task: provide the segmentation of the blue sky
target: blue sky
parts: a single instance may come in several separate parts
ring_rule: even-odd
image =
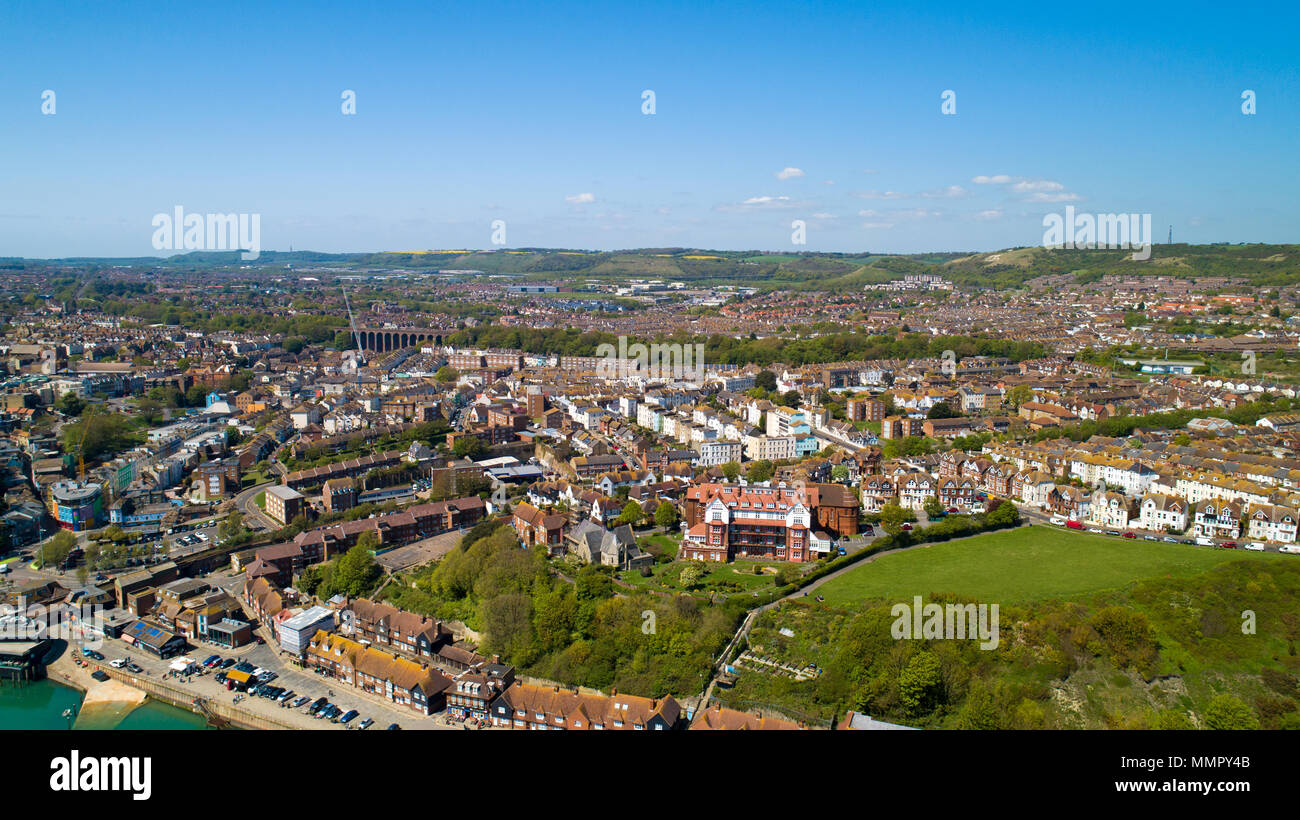
[[[6,2],[0,9],[0,256],[154,255],[152,217],[173,211],[261,214],[263,250],[364,251],[491,247],[492,220],[505,221],[507,246],[614,248],[677,246],[726,249],[905,252],[983,250],[1041,243],[1045,213],[1150,213],[1160,242],[1172,224],[1176,242],[1295,242],[1300,171],[1300,12],[1277,3],[1266,9],[1188,4],[1029,4],[988,11],[970,3],[886,4],[514,3],[258,4]],[[807,245],[791,246],[792,220],[805,221]],[[356,91],[356,115],[340,113],[344,89]],[[1257,114],[1241,113],[1244,89],[1256,92]],[[941,113],[941,93],[956,92],[956,114]],[[655,91],[656,113],[642,114],[642,91]],[[40,111],[46,88],[55,92],[55,114]]]

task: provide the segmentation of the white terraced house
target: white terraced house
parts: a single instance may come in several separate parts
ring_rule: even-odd
[[[1193,523],[1194,535],[1198,537],[1235,539],[1241,535],[1241,505],[1235,502],[1230,502],[1213,499],[1209,499],[1196,504],[1193,513]]]
[[[927,501],[933,498],[937,498],[936,489],[938,480],[925,473],[912,473],[899,478],[896,483],[899,497],[899,505],[906,509],[923,510]]]
[[[1144,529],[1156,531],[1163,531],[1167,529],[1180,533],[1186,530],[1188,525],[1188,503],[1180,497],[1160,494],[1146,494],[1140,505],[1139,526]]]
[[[1270,541],[1288,544],[1295,542],[1297,533],[1297,512],[1292,508],[1274,505],[1252,505],[1247,515],[1248,535],[1251,539]]]
[[[1135,506],[1130,498],[1121,493],[1115,492],[1095,493],[1089,508],[1088,521],[1107,528],[1127,528],[1132,520],[1135,510]]]

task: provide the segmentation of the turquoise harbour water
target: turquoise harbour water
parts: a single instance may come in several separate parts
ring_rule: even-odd
[[[0,730],[68,730],[68,720],[62,715],[65,709],[75,708],[80,712],[83,692],[47,679],[20,686],[0,685]],[[150,699],[135,708],[106,705],[93,705],[77,716],[72,728],[79,730],[187,730],[203,729],[206,721],[200,716],[180,708]]]

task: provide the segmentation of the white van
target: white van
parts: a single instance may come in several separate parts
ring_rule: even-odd
[[[1053,517],[1049,520],[1051,524],[1059,526],[1065,526],[1065,520],[1060,517]]]
[[[1300,554],[1300,545],[1294,544],[1287,544],[1279,547],[1279,552],[1293,554]]]
[[[1245,545],[1245,549],[1253,551],[1266,551],[1266,544],[1262,542],[1251,542]]]
[[[1196,538],[1196,544],[1203,546],[1214,546],[1214,541],[1210,538],[1202,536]]]

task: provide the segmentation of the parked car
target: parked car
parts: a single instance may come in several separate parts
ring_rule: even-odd
[[[1084,529],[1083,525],[1079,522],[1074,520],[1069,520],[1064,523],[1069,528],[1077,530],[1082,530]]]
[[[212,668],[217,666],[222,660],[220,656],[215,654],[210,656],[203,662],[203,666],[207,668]]]
[[[292,708],[300,708],[311,700],[309,696],[300,696],[291,704]]]
[[[119,658],[118,659],[111,660],[109,664],[111,667],[120,669],[126,666],[126,660]]]
[[[911,524],[909,523],[905,523],[901,525],[901,529],[909,531],[913,528]]]
[[[130,672],[135,674],[139,674],[143,672],[142,668],[136,664],[132,662],[126,664],[126,669]]]
[[[1136,534],[1130,531],[1126,531],[1121,536],[1127,539],[1136,539]]]
[[[328,705],[328,701],[326,697],[321,697],[314,701],[307,710],[309,714],[315,714]]]
[[[83,649],[83,654],[87,657],[99,661],[104,660],[104,656],[96,650],[92,649]]]
[[[109,676],[103,670],[97,669],[91,673],[91,677],[96,680],[101,682],[109,680]]]
[[[1168,543],[1178,543],[1178,539],[1174,538],[1170,536],[1164,536],[1161,540]]]
[[[339,723],[346,724],[348,723],[359,715],[358,711],[354,709],[350,709],[339,717]]]
[[[291,699],[296,694],[293,690],[289,689],[280,693],[276,698],[277,702],[283,703]]]
[[[1294,544],[1287,544],[1279,547],[1279,552],[1291,554],[1300,554],[1300,545]]]
[[[1087,532],[1098,534],[1102,534],[1103,530],[1100,528],[1089,528]]]
[[[1234,541],[1224,541],[1219,546],[1226,549],[1235,549],[1239,545]]]
[[[1244,548],[1253,551],[1265,551],[1266,547],[1266,544],[1262,542],[1251,542],[1246,544]]]
[[[846,556],[847,552],[845,548],[844,547],[840,547],[837,551],[839,556]]]
[[[1065,525],[1065,519],[1059,517],[1051,517],[1049,523],[1054,525],[1061,526]]]
[[[227,658],[220,663],[220,668],[224,669],[228,669],[231,667],[236,665],[238,661],[234,658]]]
[[[370,718],[366,718],[361,721],[358,728],[363,730],[368,728],[375,722]]]
[[[1154,541],[1158,541],[1159,539],[1156,535],[1143,535],[1143,540]]]
[[[385,730],[399,730],[402,728],[396,723],[391,723]]]

